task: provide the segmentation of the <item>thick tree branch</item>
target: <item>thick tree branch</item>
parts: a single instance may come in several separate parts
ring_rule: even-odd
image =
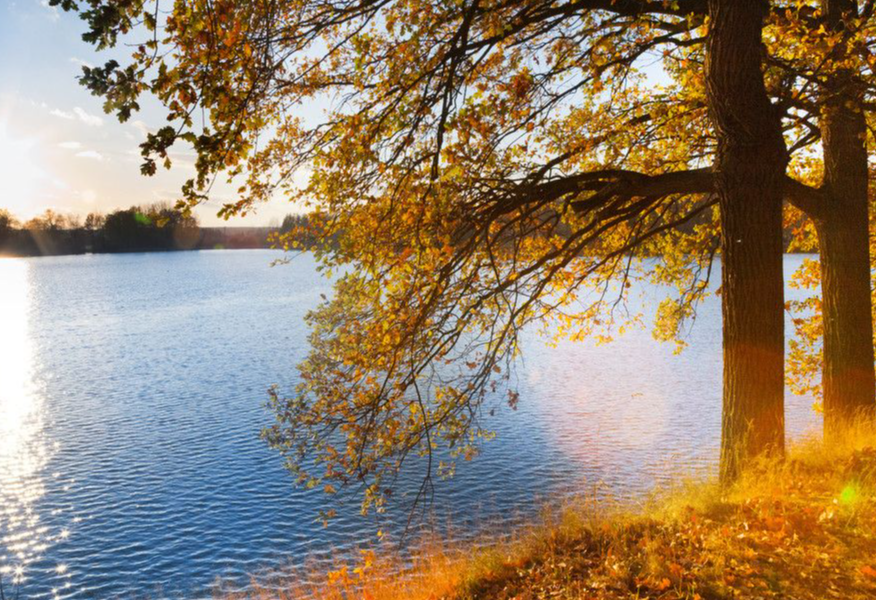
[[[652,176],[630,171],[616,170],[582,175],[579,190],[593,190],[597,192],[588,198],[570,203],[573,209],[581,213],[587,212],[601,206],[608,198],[658,197],[704,193],[711,193],[714,189],[714,178],[710,168],[704,168],[684,171],[666,173]]]
[[[791,204],[808,215],[812,219],[820,219],[825,208],[825,196],[822,190],[808,185],[786,176],[785,181],[785,199]]]
[[[678,16],[687,16],[693,14],[704,15],[708,13],[707,1],[703,0],[680,0],[673,2],[666,2],[662,0],[585,0],[577,5],[597,10],[602,10],[626,16],[635,16],[645,14],[658,14]]]
[[[584,213],[604,205],[609,198],[660,197],[671,195],[702,194],[714,192],[714,177],[711,167],[650,176],[631,171],[619,170],[608,170],[583,174],[545,184],[541,189],[549,194],[564,195],[569,193],[593,190],[595,194],[585,199],[572,202],[571,207],[579,213]],[[785,199],[792,205],[806,213],[810,218],[819,219],[823,213],[825,200],[823,191],[786,176],[785,181]]]

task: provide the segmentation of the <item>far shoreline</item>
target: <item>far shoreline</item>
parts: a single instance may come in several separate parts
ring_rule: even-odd
[[[270,250],[280,252],[291,251],[266,243],[267,244],[246,246],[242,245],[234,246],[215,245],[211,246],[197,246],[189,248],[150,248],[103,251],[95,251],[89,250],[78,252],[38,253],[11,253],[0,250],[0,259],[19,258],[42,258],[72,256],[91,256],[110,255],[182,253],[200,251],[226,251],[257,250]],[[783,252],[783,256],[807,256],[818,257],[818,251],[796,250]],[[308,248],[294,250],[295,252],[311,250]],[[720,258],[720,253],[716,253],[714,258]],[[641,258],[648,258],[646,255]]]
[[[56,258],[86,256],[138,255],[143,254],[181,254],[199,252],[232,252],[255,251],[270,251],[282,253],[286,251],[281,248],[269,247],[235,247],[231,248],[219,247],[205,247],[201,248],[154,249],[134,250],[125,250],[106,252],[87,252],[52,254],[18,254],[0,253],[0,260],[7,259],[27,259]],[[304,252],[309,251],[305,249]]]
[[[145,253],[184,252],[200,250],[265,250],[278,249],[270,238],[282,231],[276,227],[199,227],[188,231],[185,236],[176,236],[172,246],[156,245],[149,245],[114,248],[101,247],[90,231],[84,230],[35,231],[19,230],[15,232],[21,237],[14,242],[0,246],[0,258],[29,258],[63,256]]]

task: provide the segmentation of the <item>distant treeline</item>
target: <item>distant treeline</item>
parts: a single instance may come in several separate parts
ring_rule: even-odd
[[[49,210],[39,216],[22,223],[7,210],[0,208],[0,256],[26,256],[210,249],[311,248],[318,242],[316,232],[321,226],[307,215],[288,214],[279,226],[259,227],[200,227],[196,218],[164,204],[154,204],[145,207],[135,206],[106,214],[90,213],[83,219]],[[799,235],[808,225],[803,219],[785,224],[786,252],[813,252],[814,246],[813,236]]]
[[[0,208],[0,255],[13,256],[28,256],[206,249],[272,248],[279,234],[293,230],[305,230],[309,218],[305,215],[287,215],[280,227],[200,227],[196,217],[188,215],[165,204],[155,204],[147,206],[135,206],[106,214],[90,213],[83,219],[49,210],[39,216],[22,223],[6,210]],[[308,246],[311,240],[302,240]]]

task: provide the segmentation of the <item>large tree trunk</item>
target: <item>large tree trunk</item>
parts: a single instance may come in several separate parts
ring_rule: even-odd
[[[822,380],[824,405],[824,439],[829,445],[841,439],[850,425],[873,414],[875,396],[873,331],[871,311],[869,253],[866,206],[850,206],[831,193],[831,204],[824,218],[816,223],[818,233],[821,265],[824,331]]]
[[[868,206],[868,161],[866,145],[866,121],[861,106],[863,95],[855,83],[853,73],[840,72],[829,78],[822,90],[823,111],[821,121],[825,169],[823,185],[825,203],[815,220],[819,243],[822,284],[824,336],[822,382],[824,402],[824,435],[828,444],[841,439],[848,426],[864,416],[870,416],[876,406],[876,378],[874,368],[873,328],[871,306]],[[857,15],[856,0],[823,0],[823,7],[833,30],[843,28],[843,17]]]
[[[721,457],[721,481],[733,482],[748,459],[765,452],[782,452],[784,447],[784,331],[782,211],[783,179],[788,158],[778,116],[765,91],[761,66],[763,18],[768,5],[762,0],[709,0],[711,24],[707,46],[706,75],[709,106],[718,141],[715,171],[722,218],[722,291],[724,378]]]

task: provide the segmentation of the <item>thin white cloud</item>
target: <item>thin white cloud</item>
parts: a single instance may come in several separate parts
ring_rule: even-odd
[[[85,67],[92,68],[95,66],[93,64],[86,61],[77,57],[72,57],[68,60],[73,63],[81,67]]]
[[[83,202],[90,205],[94,204],[97,200],[98,197],[96,192],[91,189],[87,189],[80,191],[76,192],[76,196]]]
[[[77,106],[73,108],[72,112],[65,111],[57,108],[52,109],[49,111],[51,115],[67,120],[72,120],[77,119],[86,125],[94,127],[102,126],[104,121],[101,117],[89,113],[80,107]]]
[[[95,115],[89,113],[79,107],[74,107],[73,111],[79,119],[81,121],[85,124],[91,126],[99,126],[103,125],[103,119]]]
[[[170,152],[169,156],[175,168],[179,169],[195,171],[196,169],[196,162],[195,164],[196,157],[194,154],[185,152]]]
[[[135,120],[131,122],[131,126],[139,132],[144,139],[150,132],[150,130],[146,123],[140,120]]]
[[[61,148],[71,150],[77,150],[82,148],[82,143],[75,141],[68,141],[66,142],[62,142],[57,145]]]
[[[79,152],[75,155],[76,157],[90,159],[99,161],[103,161],[105,158],[102,154],[96,151],[92,150],[88,150]]]
[[[46,11],[46,15],[51,21],[56,22],[60,19],[60,14],[57,7],[53,6],[50,6],[48,0],[41,0],[40,4]]]
[[[75,119],[75,115],[72,113],[66,112],[59,109],[52,109],[50,112],[51,115],[67,120],[71,120]]]

